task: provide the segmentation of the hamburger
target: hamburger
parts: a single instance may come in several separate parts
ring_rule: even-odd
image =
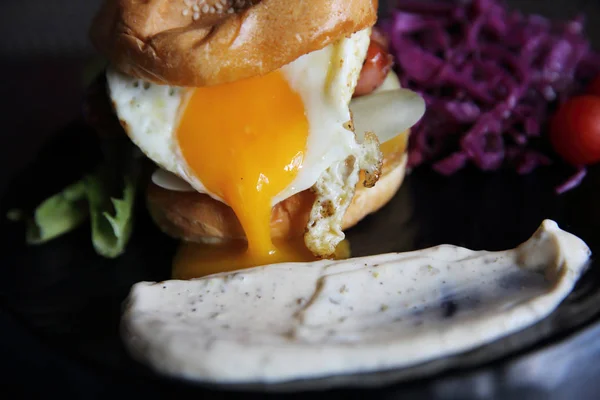
[[[400,187],[405,174],[407,141],[410,127],[424,114],[424,101],[417,95],[399,86],[385,40],[375,29],[377,0],[317,0],[297,1],[263,0],[105,0],[89,30],[92,43],[109,62],[97,92],[107,103],[111,119],[115,117],[131,142],[156,166],[144,193],[150,215],[161,231],[183,242],[174,263],[174,278],[188,278],[245,267],[288,261],[304,261],[344,255],[344,231],[386,204]],[[95,124],[104,124],[96,113]]]

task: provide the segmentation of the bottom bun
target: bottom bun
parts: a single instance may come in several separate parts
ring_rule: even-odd
[[[196,192],[187,192],[168,190],[150,182],[147,191],[147,206],[151,216],[160,229],[169,236],[187,241],[206,243],[245,238],[244,232],[235,214],[231,208],[207,195]],[[374,187],[366,188],[359,184],[355,192],[354,198],[343,219],[342,229],[349,229],[369,214],[378,210],[391,200],[403,182],[407,158],[406,153],[401,153],[384,160],[383,173]],[[305,190],[277,204],[273,209],[271,220],[271,237],[277,239],[298,237],[304,234],[316,195],[310,190]]]

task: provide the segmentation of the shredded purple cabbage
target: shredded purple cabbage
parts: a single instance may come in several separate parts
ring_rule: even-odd
[[[577,170],[575,174],[574,174],[568,179],[560,185],[556,187],[556,193],[560,194],[570,190],[579,185],[583,180],[587,173],[586,167],[580,166]]]
[[[600,71],[600,55],[594,52],[584,34],[584,21],[581,17],[565,22],[556,22],[537,15],[526,15],[509,10],[501,0],[400,0],[389,19],[381,21],[380,27],[387,36],[396,61],[395,67],[402,85],[422,94],[427,104],[426,114],[412,130],[409,146],[409,167],[428,164],[440,174],[450,175],[470,164],[487,171],[507,166],[520,174],[528,174],[539,166],[548,165],[557,158],[543,135],[547,118],[559,103],[582,90],[583,86]],[[584,169],[573,165],[574,175],[556,189],[561,193],[578,185],[586,174]]]

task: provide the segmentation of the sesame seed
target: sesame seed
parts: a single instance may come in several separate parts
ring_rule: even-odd
[[[202,12],[204,13],[208,13],[209,9],[209,6],[206,4],[205,3],[202,7]]]
[[[223,9],[223,5],[222,4],[217,2],[215,5],[216,9],[220,11]]]
[[[188,7],[190,7],[193,3],[195,1],[191,0],[184,0],[185,5]]]
[[[215,13],[216,10],[214,6],[211,6],[209,12],[211,13]]]
[[[184,9],[182,12],[182,13],[183,16],[187,16],[189,14],[189,10],[188,9]]]
[[[200,14],[199,12],[195,12],[193,15],[193,20],[198,20],[200,18]]]
[[[192,6],[192,10],[196,13],[200,11],[200,10],[197,4],[195,4]]]
[[[227,13],[231,14],[235,12],[234,8],[230,7],[227,11]]]

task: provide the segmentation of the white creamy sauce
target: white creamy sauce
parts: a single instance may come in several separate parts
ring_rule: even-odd
[[[312,263],[286,263],[215,275],[190,281],[140,282],[132,288],[122,320],[124,342],[135,357],[160,372],[197,381],[229,383],[274,382],[404,367],[474,348],[533,324],[551,313],[569,293],[584,270],[591,253],[583,240],[560,229],[555,222],[546,219],[530,239],[515,249],[497,252],[478,251],[447,245],[412,252],[387,254],[337,261],[324,260]]]

